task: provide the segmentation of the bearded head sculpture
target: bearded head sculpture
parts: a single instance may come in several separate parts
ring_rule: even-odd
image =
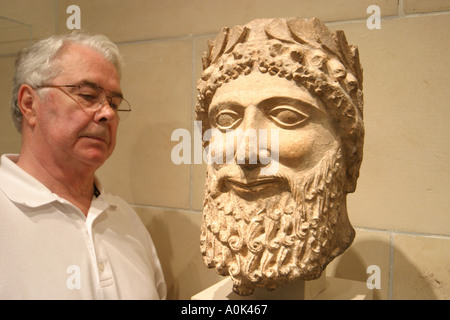
[[[203,72],[197,86],[199,92],[196,110],[197,118],[202,124],[203,133],[214,132],[212,139],[204,139],[204,146],[215,159],[207,167],[200,245],[205,264],[223,275],[230,275],[233,281],[233,290],[240,295],[250,295],[256,286],[271,290],[282,284],[298,279],[309,280],[318,278],[329,262],[346,250],[354,240],[355,232],[348,219],[346,203],[346,195],[355,190],[362,158],[364,132],[363,119],[362,73],[357,48],[348,44],[343,31],[330,32],[318,19],[257,19],[244,26],[223,28],[214,41],[210,41],[203,58]],[[253,136],[256,146],[250,143]]]

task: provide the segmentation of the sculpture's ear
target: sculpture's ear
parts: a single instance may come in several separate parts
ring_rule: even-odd
[[[18,100],[17,98],[19,108],[23,116],[24,122],[25,120],[29,127],[34,127],[36,120],[36,105],[39,100],[39,98],[35,89],[28,85],[24,84],[19,88],[18,95]]]

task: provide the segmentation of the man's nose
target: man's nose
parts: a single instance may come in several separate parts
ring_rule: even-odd
[[[100,122],[109,121],[115,120],[117,117],[117,113],[111,106],[107,98],[106,100],[102,102],[102,104],[95,114],[95,119]]]

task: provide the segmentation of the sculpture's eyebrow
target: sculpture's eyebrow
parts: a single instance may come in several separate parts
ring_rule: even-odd
[[[321,107],[312,101],[307,101],[306,99],[289,97],[287,96],[271,96],[257,103],[257,107],[263,110],[268,111],[273,108],[278,106],[287,105],[295,108],[305,113],[310,114],[323,114],[326,112]],[[232,99],[222,101],[218,101],[215,103],[210,105],[209,114],[217,112],[225,108],[234,109],[236,110],[241,109],[245,109],[246,105],[240,102],[236,101]]]
[[[241,103],[231,100],[227,100],[225,101],[220,101],[216,103],[210,105],[209,112],[210,113],[213,111],[218,111],[224,108],[230,108],[234,109],[241,108],[246,108]]]
[[[323,113],[324,111],[317,105],[312,102],[303,99],[281,96],[277,96],[275,97],[271,97],[267,99],[262,100],[257,106],[266,109],[282,105],[288,105],[297,108],[302,111],[309,112],[315,112],[319,111]]]

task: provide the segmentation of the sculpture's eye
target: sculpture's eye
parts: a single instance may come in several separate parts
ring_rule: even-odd
[[[278,106],[270,110],[269,115],[272,120],[277,124],[282,127],[287,128],[292,128],[297,126],[303,123],[308,120],[309,116],[301,112],[297,109],[293,107],[289,106]]]
[[[240,122],[241,118],[238,113],[234,111],[229,109],[225,109],[218,112],[215,117],[215,121],[219,129],[230,129],[234,127]]]

